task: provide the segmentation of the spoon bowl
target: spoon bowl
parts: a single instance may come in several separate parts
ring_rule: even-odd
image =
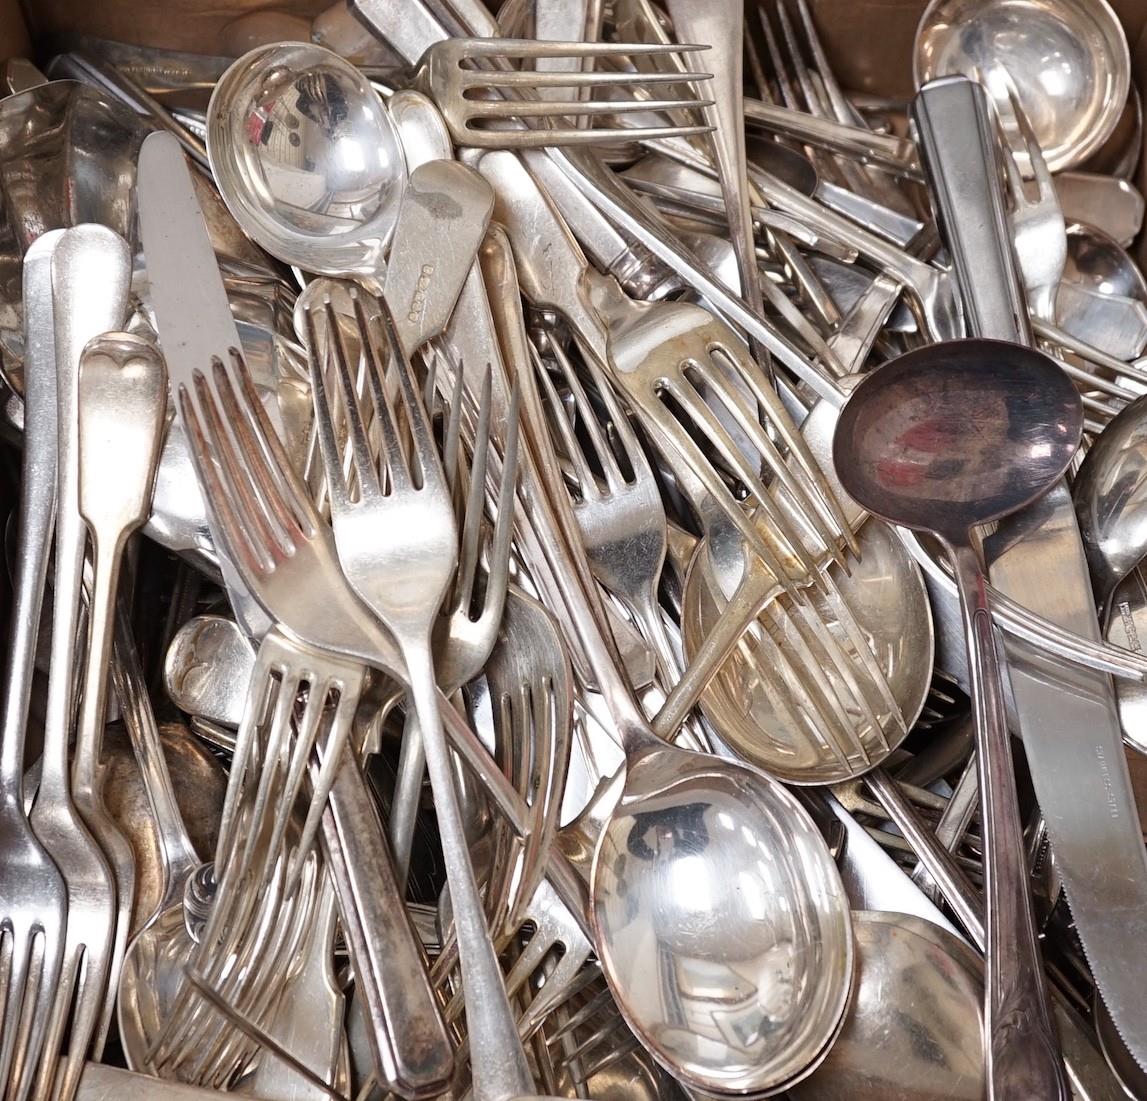
[[[1147,280],[1130,254],[1111,236],[1099,229],[1085,224],[1073,223],[1066,228],[1068,247],[1063,279],[1105,295],[1119,296],[1147,304]]]
[[[628,762],[624,793],[598,840],[592,875],[593,916],[599,957],[624,1015],[654,1056],[685,1084],[709,1092],[759,1093],[777,1088],[820,1060],[840,1024],[851,988],[853,952],[847,897],[821,835],[792,795],[764,775],[729,762],[672,748],[651,748]]]
[[[283,43],[257,48],[237,60],[220,79],[209,103],[207,147],[212,170],[228,208],[239,223],[265,249],[280,260],[320,274],[375,276],[382,270],[383,253],[395,225],[406,176],[402,146],[390,116],[368,80],[353,65],[323,47],[299,43]]]
[[[1106,610],[1117,587],[1147,554],[1147,397],[1141,397],[1122,409],[1095,440],[1080,466],[1072,490],[1079,526],[1097,600],[1102,610]]]
[[[910,915],[860,911],[853,916],[858,952],[858,973],[855,992],[842,1033],[823,1064],[805,1080],[788,1088],[793,1101],[844,1101],[861,1096],[893,1101],[979,1101],[984,1095],[982,1036],[983,963],[970,947],[940,927]]]
[[[931,0],[917,27],[914,57],[914,76],[918,87],[938,77],[956,74],[985,79],[989,87],[1007,87],[1005,72],[1011,79],[1052,173],[1080,164],[1103,145],[1121,119],[1130,90],[1130,56],[1121,24],[1106,0],[959,0]]]

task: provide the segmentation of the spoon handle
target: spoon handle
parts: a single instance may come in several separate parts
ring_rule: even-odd
[[[1022,1101],[1034,1098],[1067,1100],[1070,1096],[1057,1037],[1051,1017],[1027,886],[1027,869],[1010,742],[1004,707],[1001,678],[986,587],[978,553],[969,545],[950,546],[968,646],[981,800],[985,875],[986,953],[986,981],[985,1030],[990,1101]]]

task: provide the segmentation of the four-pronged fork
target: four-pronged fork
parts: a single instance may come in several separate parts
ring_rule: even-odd
[[[704,45],[562,42],[542,42],[526,39],[451,38],[435,43],[423,56],[419,73],[424,90],[434,98],[457,145],[506,149],[630,142],[636,137],[689,136],[709,131],[707,126],[654,125],[640,128],[579,128],[576,121],[600,115],[707,107],[709,102],[686,96],[654,101],[636,95],[630,102],[615,97],[627,88],[642,88],[651,83],[682,86],[687,83],[676,73],[667,74],[525,70],[513,67],[515,63],[539,59],[586,59],[642,55],[695,53],[709,48]],[[608,86],[615,95],[605,102],[571,97],[565,101],[536,97],[537,90],[570,89],[574,91]],[[710,74],[690,73],[688,80],[704,85]]]
[[[378,464],[372,456],[365,421],[350,372],[343,363],[338,373],[357,483],[357,498],[346,479],[321,376],[315,376],[316,412],[339,562],[352,587],[393,636],[404,659],[412,702],[419,718],[453,904],[461,971],[468,998],[474,1095],[477,1101],[496,1101],[532,1093],[532,1081],[484,919],[482,903],[474,875],[439,710],[432,644],[433,626],[451,581],[457,560],[457,530],[449,489],[411,364],[400,343],[388,308],[384,306],[385,345],[376,331],[366,343],[368,391],[381,443]],[[396,381],[397,402],[388,395],[382,375],[382,348],[388,345]],[[400,408],[409,438],[407,451],[399,431],[396,405]]]

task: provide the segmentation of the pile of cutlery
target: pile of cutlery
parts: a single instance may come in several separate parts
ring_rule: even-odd
[[[315,20],[311,42],[266,42],[238,59],[198,58],[88,39],[43,64],[9,63],[0,111],[0,322],[7,633],[0,730],[0,1101],[239,1094],[267,1100],[588,1097],[1146,1099],[1147,853],[1132,780],[1147,693],[1147,283],[1128,249],[1141,228],[1139,105],[1123,30],[1103,0],[933,0],[919,23],[909,102],[851,93],[834,75],[811,0],[510,2],[495,15],[474,0],[344,0]],[[1070,64],[1045,44],[1074,42]]]

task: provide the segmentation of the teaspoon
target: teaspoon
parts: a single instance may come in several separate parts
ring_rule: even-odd
[[[905,354],[872,372],[858,384],[840,413],[832,456],[842,486],[859,504],[888,522],[937,535],[951,560],[960,597],[975,702],[977,761],[982,803],[987,924],[986,1058],[992,1099],[1068,1098],[1069,1093],[1047,998],[1028,893],[1022,829],[994,635],[976,527],[1014,513],[1046,493],[1065,472],[1081,440],[1083,421],[1081,401],[1068,377],[1043,354],[1006,342],[972,339],[937,344]]]

